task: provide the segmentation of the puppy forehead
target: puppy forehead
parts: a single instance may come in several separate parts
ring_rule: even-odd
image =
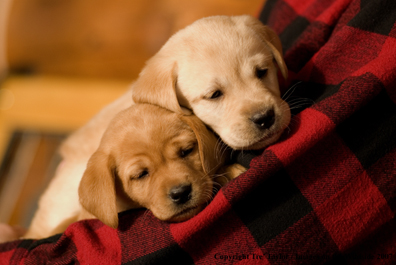
[[[153,105],[149,105],[139,112],[135,112],[123,119],[118,128],[126,133],[125,138],[127,139],[136,140],[140,142],[147,142],[157,144],[157,145],[162,142],[173,138],[186,131],[193,131],[187,124],[183,122],[178,114],[162,108]]]
[[[187,130],[191,130],[188,125],[183,122],[178,114],[154,105],[146,104],[136,104],[116,115],[109,125],[103,136],[100,147],[110,153],[117,150],[128,150],[135,146],[138,148],[149,145],[156,145],[166,139],[175,137],[180,131]]]
[[[154,105],[148,104],[135,104],[123,111],[117,114],[108,127],[107,131],[119,135],[132,133],[137,135],[160,131],[163,129],[164,125],[168,124],[168,126],[178,127],[182,127],[183,123],[180,119],[176,113],[170,111],[160,107]]]
[[[246,24],[237,17],[214,16],[198,20],[194,23],[179,32],[172,37],[172,41],[168,42],[170,47],[176,44],[186,44],[184,45],[177,45],[184,48],[179,51],[190,51],[192,55],[201,52],[206,52],[206,54],[216,54],[219,52],[233,54],[239,50],[246,54],[249,49],[261,48],[266,46],[261,35]]]
[[[263,64],[264,61],[273,61],[273,55],[270,49],[254,31],[243,31],[229,27],[223,30],[209,27],[201,34],[195,34],[190,37],[186,34],[180,41],[186,45],[180,45],[184,48],[178,50],[178,55],[179,77],[185,76],[186,79],[190,80],[192,74],[200,75],[199,81],[211,76],[227,75],[240,72],[242,68],[252,67]],[[206,74],[202,75],[203,70]]]
[[[149,105],[147,106],[138,106],[128,109],[117,117],[113,124],[110,125],[111,128],[107,134],[105,142],[115,156],[123,157],[128,160],[143,154],[154,154],[159,152],[163,152],[167,145],[179,145],[184,142],[196,139],[194,132],[186,123],[182,121],[179,115],[169,111],[153,105],[143,104],[138,105]]]

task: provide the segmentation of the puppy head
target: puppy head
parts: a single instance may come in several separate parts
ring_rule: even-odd
[[[172,36],[160,51],[149,61],[135,84],[133,96],[135,102],[148,102],[162,106],[178,113],[182,112],[180,106],[190,109],[198,117],[218,134],[226,144],[235,149],[258,149],[263,148],[276,141],[287,126],[290,120],[290,110],[286,102],[281,99],[277,77],[278,68],[286,79],[288,70],[282,57],[282,47],[279,39],[273,31],[251,16],[242,16],[232,17],[218,16],[201,19]]]
[[[144,207],[150,210],[159,219],[173,222],[182,221],[190,218],[202,210],[212,196],[213,182],[211,177],[223,163],[225,159],[221,155],[216,137],[194,116],[183,116],[155,106],[146,104],[137,104],[118,114],[110,124],[102,139],[100,146],[90,159],[85,172],[80,183],[79,191],[80,203],[86,210],[108,225],[114,228],[118,226],[118,212],[132,208]]]

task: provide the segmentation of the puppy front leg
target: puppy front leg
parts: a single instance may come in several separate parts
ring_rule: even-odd
[[[242,174],[247,170],[244,166],[240,165],[241,164],[233,163],[235,164],[227,165],[226,165],[221,168],[220,167],[219,173],[214,179],[214,181],[218,183],[222,186],[226,185],[228,182]]]

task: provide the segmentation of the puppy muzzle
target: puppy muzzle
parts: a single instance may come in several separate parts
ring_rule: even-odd
[[[181,185],[171,188],[168,194],[168,196],[173,203],[177,205],[181,205],[187,203],[192,197],[192,188],[191,184],[184,184],[186,185]]]
[[[250,119],[256,126],[259,130],[266,130],[270,129],[275,122],[276,121],[274,109],[270,109],[264,112],[260,112],[253,115]]]

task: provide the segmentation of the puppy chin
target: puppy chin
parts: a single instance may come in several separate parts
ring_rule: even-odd
[[[244,142],[234,143],[225,141],[225,143],[233,149],[236,150],[256,150],[263,149],[274,143],[279,139],[283,132],[283,130],[281,130],[281,131],[273,133],[269,134],[271,135],[266,135],[254,141]]]
[[[280,132],[275,134],[270,136],[271,137],[265,136],[267,137],[262,138],[258,141],[253,144],[252,144],[245,148],[243,149],[250,150],[256,150],[263,149],[272,144],[276,142],[280,137],[281,136],[283,131]]]
[[[203,210],[204,206],[196,206],[188,208],[187,208],[174,215],[170,221],[171,222],[180,222],[185,221],[193,217]]]
[[[182,222],[187,220],[193,217],[203,210],[204,206],[202,205],[197,205],[193,206],[187,207],[178,211],[177,211],[170,216],[163,218],[157,216],[157,218],[163,221],[172,222]]]

